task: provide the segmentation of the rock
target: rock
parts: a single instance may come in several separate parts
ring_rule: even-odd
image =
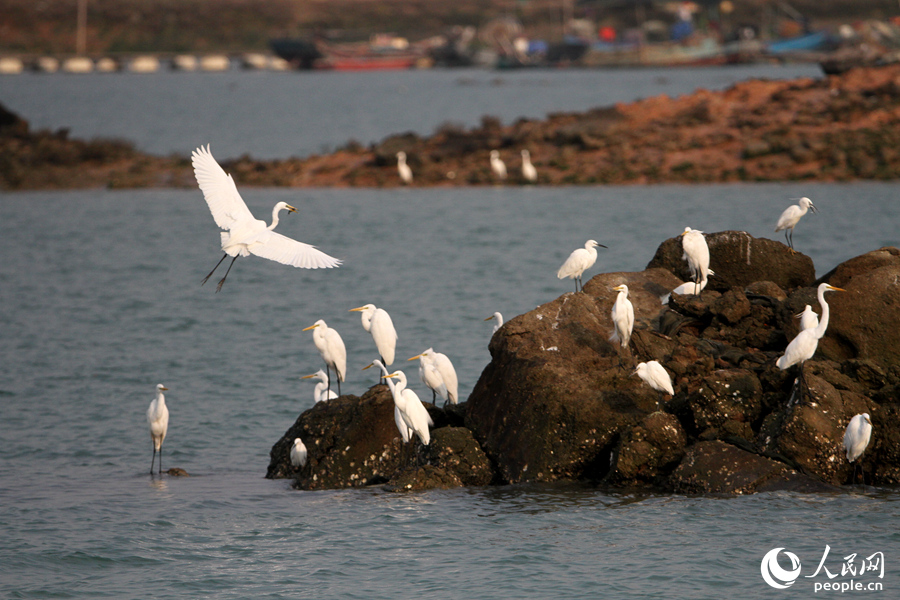
[[[420,468],[407,467],[398,473],[385,487],[388,491],[401,492],[421,491],[433,489],[449,489],[462,487],[463,483],[455,474],[444,469],[430,465],[425,465]]]
[[[762,389],[759,380],[755,374],[746,369],[734,369],[724,370],[720,369],[703,378],[702,386],[690,396],[688,402],[697,432],[701,433],[707,430],[724,428],[729,420],[749,424],[760,417]],[[733,435],[739,433],[745,434],[738,436],[753,439],[752,430],[731,426],[724,431]]]
[[[661,411],[649,414],[638,424],[626,433],[615,455],[615,465],[607,480],[608,484],[632,486],[636,483],[651,484],[660,482],[682,459],[687,441],[686,435],[677,418]]]
[[[483,486],[491,483],[494,475],[489,459],[474,438],[471,431],[463,427],[444,427],[434,430],[431,442],[424,452],[428,464],[436,466],[453,475],[463,486]]]
[[[174,467],[168,469],[165,473],[170,476],[183,477],[188,477],[189,475],[185,470],[181,468]]]

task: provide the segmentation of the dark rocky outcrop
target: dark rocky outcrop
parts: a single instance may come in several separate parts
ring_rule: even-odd
[[[840,448],[844,431],[853,415],[869,412],[875,432],[860,461],[867,484],[900,484],[900,357],[890,338],[900,324],[897,289],[900,249],[884,248],[845,262],[823,278],[848,290],[828,294],[832,322],[813,359],[804,364],[804,385],[797,384],[798,366],[781,372],[774,362],[797,332],[796,314],[808,303],[819,310],[809,258],[791,253],[780,243],[768,243],[737,232],[710,234],[714,268],[731,287],[704,291],[700,296],[673,295],[664,306],[659,299],[681,282],[680,250],[665,241],[648,269],[638,273],[612,273],[593,276],[582,293],[568,293],[506,322],[490,341],[491,358],[466,403],[444,410],[429,406],[435,425],[428,448],[402,449],[393,419],[393,401],[386,387],[375,386],[361,398],[347,396],[318,405],[303,414],[273,449],[268,477],[293,477],[298,488],[313,489],[382,483],[397,491],[477,485],[581,480],[607,487],[688,493],[746,493],[777,490],[820,491],[849,483],[853,470]],[[611,342],[611,310],[616,294],[612,287],[627,283],[637,319],[631,345],[626,350]],[[632,373],[635,363],[657,359],[673,378],[674,396],[661,397]],[[310,451],[309,465],[295,473],[286,459],[292,439],[302,437]],[[754,281],[745,272],[765,274],[766,280]]]

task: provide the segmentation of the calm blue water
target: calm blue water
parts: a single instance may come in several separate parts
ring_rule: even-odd
[[[374,357],[373,343],[350,308],[370,301],[389,310],[400,334],[399,360],[433,346],[454,359],[465,399],[487,362],[491,324],[482,320],[497,309],[510,318],[570,290],[570,282],[556,280],[555,271],[570,251],[591,237],[609,246],[592,272],[643,269],[659,243],[689,226],[705,230],[739,229],[778,240],[772,225],[790,197],[813,197],[821,213],[803,218],[794,238],[798,248],[813,257],[820,275],[842,260],[884,245],[898,245],[895,206],[900,184],[845,184],[421,190],[241,189],[253,212],[267,219],[274,202],[288,200],[301,214],[284,218],[278,230],[346,260],[339,271],[300,271],[252,257],[237,262],[222,293],[198,283],[219,258],[217,231],[198,190],[85,191],[0,194],[0,424],[0,596],[15,598],[383,598],[768,597],[777,593],[811,596],[814,579],[801,579],[789,593],[772,591],[760,578],[760,560],[772,548],[783,547],[799,556],[809,576],[829,544],[828,569],[839,572],[843,556],[885,552],[886,574],[884,598],[896,593],[900,506],[896,490],[858,489],[835,495],[764,494],[740,499],[610,495],[576,485],[487,488],[394,495],[375,489],[328,492],[294,492],[287,482],[264,480],[269,448],[312,402],[312,384],[299,378],[321,367],[309,333],[300,331],[321,317],[341,332],[349,352],[348,392],[361,394],[373,381],[358,370]],[[157,382],[167,384],[171,421],[164,449],[165,467],[184,467],[193,477],[152,479],[145,411]]]

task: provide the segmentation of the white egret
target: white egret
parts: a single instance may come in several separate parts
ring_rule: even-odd
[[[330,392],[330,370],[333,368],[338,385],[338,395],[340,395],[340,383],[345,380],[346,372],[346,348],[340,335],[335,329],[328,327],[324,320],[318,319],[313,325],[303,329],[303,331],[313,330],[313,341],[326,365],[326,378],[327,388]]]
[[[775,232],[785,230],[785,236],[790,250],[794,252],[792,237],[794,228],[802,217],[811,209],[813,213],[817,213],[817,209],[808,197],[803,197],[798,200],[798,204],[789,206],[781,215],[778,220],[776,225]]]
[[[413,174],[411,168],[407,165],[406,160],[407,157],[405,152],[401,151],[396,154],[398,162],[397,167],[400,178],[404,184],[409,185],[413,183]]]
[[[153,448],[153,454],[150,472],[152,474],[156,455],[158,451],[160,457],[159,466],[159,473],[162,473],[162,467],[161,448],[167,433],[169,413],[163,392],[169,390],[162,384],[156,386],[156,396],[151,402],[147,411],[147,419],[149,426]]]
[[[363,328],[372,335],[382,362],[389,366],[394,362],[396,343],[398,337],[390,316],[384,309],[378,308],[371,304],[367,304],[350,310],[350,312],[361,312],[361,320]]]
[[[695,282],[686,282],[678,286],[669,293],[660,298],[662,304],[667,304],[672,294],[687,295],[696,295],[706,287],[708,283],[708,276],[714,276],[715,274],[712,269],[707,269],[707,276],[703,276],[700,282],[699,291]]]
[[[410,428],[406,425],[399,408],[395,402],[394,413],[394,420],[402,439],[403,443],[407,443],[411,439],[412,433]],[[362,369],[366,370],[374,366],[378,366],[384,376],[388,376],[389,372],[381,361],[377,359]],[[385,379],[393,398],[395,385],[392,379]]]
[[[234,181],[215,160],[209,149],[202,146],[192,152],[192,162],[196,179],[217,225],[228,232],[221,232],[221,247],[225,254],[210,273],[204,278],[202,284],[207,281],[228,255],[233,257],[224,277],[218,282],[217,293],[221,289],[237,257],[252,254],[287,265],[310,269],[338,267],[342,262],[309,245],[295,240],[273,231],[280,221],[278,215],[281,210],[297,212],[295,208],[284,202],[277,203],[273,208],[271,225],[267,226],[262,220],[255,219],[238,192]]]
[[[295,438],[294,443],[290,451],[290,457],[291,463],[294,468],[301,468],[307,463],[308,453],[307,449],[299,436],[298,438]]]
[[[847,459],[850,463],[854,463],[863,453],[867,447],[870,441],[872,430],[872,424],[868,413],[863,413],[855,416],[851,419],[845,431],[842,447],[846,452]],[[855,475],[856,465],[854,465],[853,479],[855,480]]]
[[[803,330],[817,327],[819,323],[818,316],[813,310],[811,306],[807,304],[802,312],[795,316],[800,319],[800,329]]]
[[[696,230],[686,227],[681,235],[682,239],[683,257],[688,263],[692,278],[695,283],[695,294],[699,294],[702,288],[699,287],[701,281],[708,278],[710,258],[709,249],[705,238],[702,231]]]
[[[634,322],[634,311],[632,303],[628,298],[628,287],[624,283],[612,289],[619,292],[612,309],[611,315],[614,326],[613,332],[609,339],[614,342],[619,342],[623,348],[627,348],[632,334]]]
[[[495,325],[494,325],[492,333],[494,333],[503,325],[504,321],[502,314],[499,312],[494,312],[491,316],[484,319],[486,321],[495,320]]]
[[[490,153],[490,164],[493,174],[497,179],[504,180],[507,178],[507,169],[505,164],[499,156],[499,151],[493,149]]]
[[[435,352],[431,347],[420,354],[408,359],[410,361],[420,359],[419,372],[422,382],[433,391],[433,405],[438,393],[444,399],[445,403],[458,404],[458,380],[456,372],[451,360],[443,353]]]
[[[427,410],[415,392],[407,388],[407,376],[400,370],[384,376],[387,379],[396,377],[397,381],[392,390],[395,405],[399,410],[403,420],[424,445],[428,445],[430,441],[429,425],[434,424]]]
[[[338,394],[331,390],[330,391],[329,378],[326,372],[320,369],[316,373],[300,377],[303,379],[317,378],[319,380],[314,389],[314,400],[316,403],[332,399],[339,398]]]
[[[538,176],[536,169],[530,159],[530,152],[526,149],[521,150],[522,164],[521,168],[522,176],[525,180],[531,183],[536,183]]]
[[[668,373],[665,369],[658,361],[653,360],[639,363],[633,373],[638,375],[642,380],[659,393],[658,406],[661,411],[661,398],[663,393],[667,393],[674,397],[674,391],[671,379]]]
[[[589,268],[595,263],[597,256],[596,246],[607,248],[594,240],[588,240],[583,248],[579,248],[573,251],[559,269],[557,275],[558,279],[562,279],[567,277],[575,280],[575,291],[578,291],[580,282],[582,291],[583,291],[583,285],[581,278],[584,271]]]

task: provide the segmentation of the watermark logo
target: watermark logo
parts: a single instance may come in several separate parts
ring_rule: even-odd
[[[793,553],[786,551],[783,553],[791,560],[791,570],[782,569],[777,560],[778,554],[785,548],[775,548],[767,553],[764,557],[761,564],[761,574],[766,583],[772,587],[778,589],[785,589],[791,586],[800,575],[801,567],[799,558]]]
[[[814,573],[805,575],[803,579],[813,579],[822,575],[826,581],[812,581],[815,594],[820,591],[861,592],[874,592],[883,591],[883,581],[885,568],[884,552],[876,552],[862,559],[857,552],[844,556],[839,568],[835,566],[833,558],[831,570],[825,565],[832,547],[827,545]],[[801,577],[801,561],[797,555],[780,547],[773,549],[766,553],[761,562],[761,575],[768,585],[776,589],[788,589]],[[778,561],[779,554],[783,554],[790,562],[790,568],[786,569]]]

